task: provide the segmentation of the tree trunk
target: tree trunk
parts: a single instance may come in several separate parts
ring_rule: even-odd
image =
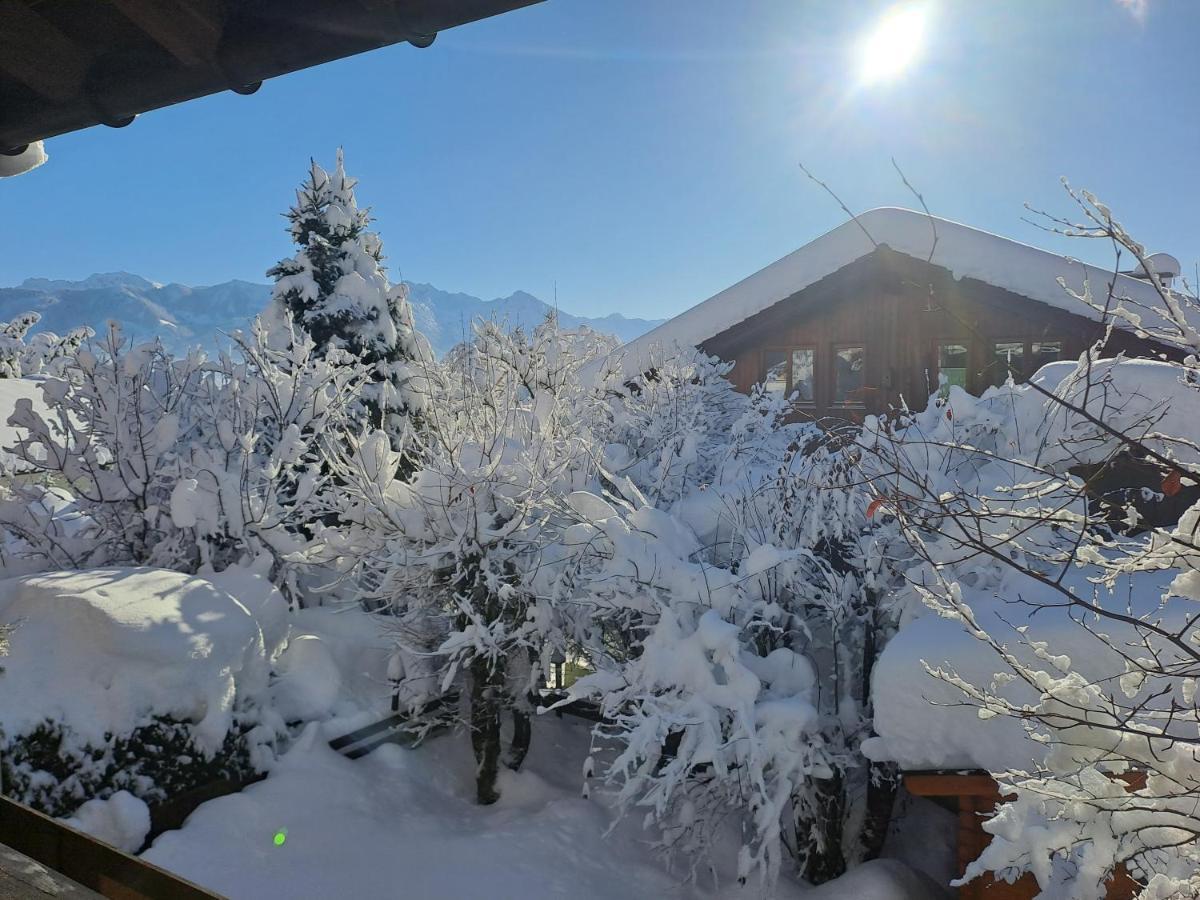
[[[845,873],[846,865],[842,842],[844,819],[844,801],[843,778],[839,773],[832,778],[815,781],[816,797],[815,819],[811,824],[811,830],[806,839],[812,844],[806,860],[804,876],[813,885],[823,884]]]
[[[528,752],[530,747],[532,732],[530,715],[525,711],[514,707],[512,711],[514,726],[513,738],[506,764],[512,771],[519,771]]]
[[[500,665],[493,665],[491,660],[477,656],[471,661],[470,714],[471,738],[476,762],[477,802],[482,805],[489,805],[500,799],[496,785],[501,748],[501,724],[503,673]]]
[[[861,834],[862,856],[863,861],[878,858],[888,833],[895,799],[900,781],[897,767],[890,763],[872,763],[869,768],[865,818]]]

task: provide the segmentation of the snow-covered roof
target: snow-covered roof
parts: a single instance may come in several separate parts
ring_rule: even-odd
[[[1079,292],[1087,281],[1101,298],[1115,276],[1117,294],[1151,306],[1162,305],[1150,284],[969,226],[904,208],[884,207],[862,213],[779,260],[673,318],[620,348],[623,370],[629,374],[639,371],[660,354],[684,347],[694,347],[778,303],[875,250],[875,243],[948,269],[957,278],[972,278],[1072,313],[1099,317],[1065,291],[1058,278]],[[935,247],[933,225],[938,235]]]

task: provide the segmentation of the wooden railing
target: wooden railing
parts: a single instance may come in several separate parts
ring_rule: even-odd
[[[112,900],[219,900],[220,896],[145,861],[123,852],[61,822],[0,795],[0,842]]]

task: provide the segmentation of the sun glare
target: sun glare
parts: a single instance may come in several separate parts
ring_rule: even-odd
[[[888,10],[859,44],[858,55],[861,81],[865,84],[875,84],[891,80],[911,66],[922,50],[927,14],[926,6],[912,3],[903,3]]]

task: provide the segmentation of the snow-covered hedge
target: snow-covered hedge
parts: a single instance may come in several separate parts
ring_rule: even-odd
[[[269,704],[269,648],[258,620],[269,621],[287,608],[279,594],[259,591],[258,618],[230,594],[204,578],[159,569],[129,568],[45,573],[0,581],[0,619],[14,628],[0,683],[0,758],[5,792],[54,815],[69,815],[81,802],[125,790],[151,804],[222,777],[236,778],[266,767],[282,723]],[[241,581],[252,588],[256,577],[246,572]]]

